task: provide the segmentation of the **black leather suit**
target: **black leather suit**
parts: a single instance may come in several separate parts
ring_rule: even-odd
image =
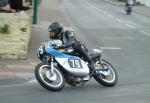
[[[86,49],[82,48],[82,46],[80,42],[76,40],[75,36],[74,36],[73,32],[67,31],[65,31],[61,37],[61,41],[63,42],[63,46],[59,47],[62,48],[67,48],[72,47],[74,51],[75,52],[79,54],[81,55],[79,56],[82,56],[84,60],[88,62],[89,63],[91,68],[94,68],[94,63],[92,59],[91,61],[91,59],[87,53]]]

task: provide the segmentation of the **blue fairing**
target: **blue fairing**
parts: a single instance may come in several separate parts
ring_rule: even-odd
[[[76,56],[71,56],[60,52],[54,49],[48,48],[46,50],[47,53],[53,55],[54,57],[61,58],[67,58],[74,57]]]

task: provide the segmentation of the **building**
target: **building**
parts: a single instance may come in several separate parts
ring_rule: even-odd
[[[136,1],[141,3],[142,4],[143,4],[148,7],[150,7],[150,0],[136,0]]]

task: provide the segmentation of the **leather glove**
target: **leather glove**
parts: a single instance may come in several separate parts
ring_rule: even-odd
[[[61,45],[60,47],[59,45],[59,49],[64,49],[65,47],[65,45]]]

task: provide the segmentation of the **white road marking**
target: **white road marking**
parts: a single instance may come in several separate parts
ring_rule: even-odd
[[[123,23],[123,21],[117,18],[115,18],[115,20],[121,23]]]
[[[34,79],[27,82],[28,83],[37,83],[37,81],[38,80]]]
[[[131,21],[126,20],[123,22],[127,22],[129,24],[136,26],[137,28],[141,28],[142,27],[137,24]]]
[[[121,50],[123,48],[115,47],[100,47],[100,49],[105,50],[103,49],[115,50]]]
[[[107,16],[113,19],[114,19],[114,16],[113,16],[109,14]]]
[[[136,27],[132,25],[126,23],[124,24],[130,28],[135,29],[136,29]]]
[[[139,30],[140,32],[148,36],[150,36],[150,33],[148,33],[142,30]]]
[[[118,39],[123,40],[123,39],[134,40],[134,38],[132,37],[102,37],[102,39],[114,39],[114,40]]]

